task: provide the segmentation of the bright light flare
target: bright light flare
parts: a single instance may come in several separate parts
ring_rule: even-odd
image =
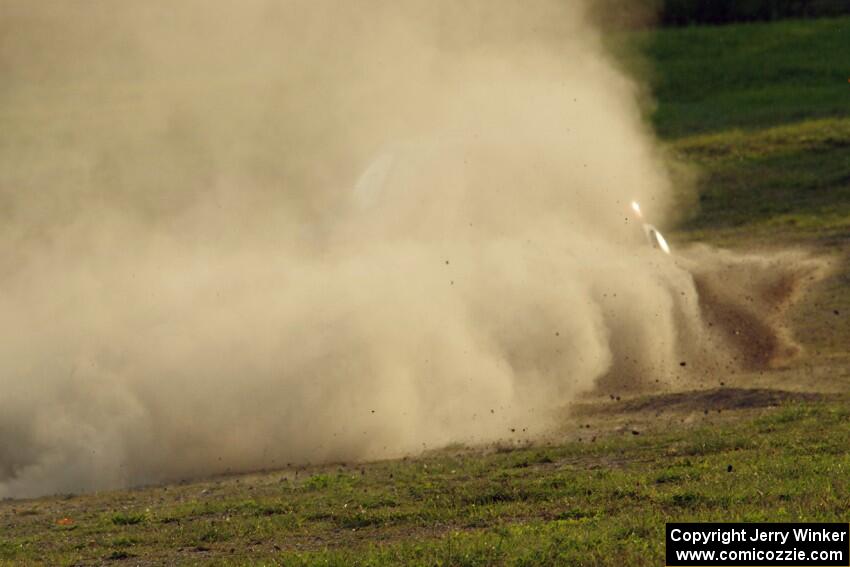
[[[636,213],[639,218],[642,218],[642,214],[639,203],[636,201],[632,201],[631,206],[631,207],[635,213]]]
[[[656,230],[654,232],[656,241],[659,248],[664,252],[669,255],[671,251],[669,246],[662,234]]]

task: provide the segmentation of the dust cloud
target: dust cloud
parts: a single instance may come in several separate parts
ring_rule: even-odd
[[[636,198],[657,225],[670,216],[672,205],[668,167],[640,113],[641,88],[609,57],[581,2],[374,0],[364,3],[323,0],[138,2],[118,1],[1,0],[0,10],[0,300],[0,497],[84,491],[293,464],[391,457],[452,443],[484,443],[520,434],[533,440],[574,397],[596,390],[675,383],[685,373],[679,361],[726,360],[729,336],[715,327],[734,327],[751,311],[706,310],[706,303],[731,303],[699,254],[667,256],[649,248],[628,204]]]

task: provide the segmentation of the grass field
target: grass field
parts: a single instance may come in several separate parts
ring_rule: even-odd
[[[850,516],[850,401],[844,394],[850,385],[850,274],[845,262],[850,248],[850,52],[846,48],[850,18],[660,31],[634,38],[650,55],[659,107],[652,118],[669,149],[698,174],[696,207],[670,239],[677,243],[698,240],[744,249],[799,245],[836,257],[836,272],[812,291],[793,317],[808,354],[794,366],[772,372],[721,376],[704,391],[585,403],[572,414],[558,439],[536,447],[503,446],[484,450],[448,449],[413,459],[276,471],[128,491],[0,503],[0,564],[173,564],[394,565],[402,562],[425,565],[662,565],[665,521],[847,521]]]
[[[654,65],[653,90],[660,103],[653,120],[661,136],[678,138],[703,133],[729,130],[765,128],[819,118],[847,116],[849,87],[850,51],[845,48],[850,28],[850,17],[807,21],[786,21],[768,24],[740,24],[718,27],[695,27],[667,30],[639,38]]]
[[[392,565],[401,562],[429,565],[556,564],[657,564],[663,550],[664,522],[671,519],[756,521],[839,521],[850,511],[848,492],[850,409],[844,400],[820,403],[786,402],[781,408],[756,418],[724,420],[715,411],[688,430],[667,431],[638,429],[590,442],[590,431],[584,441],[555,446],[493,451],[487,454],[444,452],[427,458],[290,473],[271,473],[129,492],[4,504],[2,555],[9,561],[40,558],[52,564],[128,559],[134,564],[214,561],[222,565],[239,564],[249,558],[258,564],[325,565]],[[68,525],[56,524],[66,517],[74,521]]]

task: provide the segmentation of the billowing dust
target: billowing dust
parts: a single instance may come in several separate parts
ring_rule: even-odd
[[[2,0],[0,8],[0,309],[4,323],[0,350],[0,497],[90,490],[299,463],[393,457],[457,442],[472,444],[509,438],[515,430],[533,438],[551,428],[559,410],[580,394],[613,388],[671,387],[732,366],[769,366],[794,354],[795,346],[781,325],[782,311],[817,265],[800,253],[768,258],[697,249],[665,255],[648,246],[628,204],[635,198],[661,227],[673,208],[669,168],[640,112],[641,87],[613,62],[579,2],[380,0],[363,3],[316,0],[244,1]]]

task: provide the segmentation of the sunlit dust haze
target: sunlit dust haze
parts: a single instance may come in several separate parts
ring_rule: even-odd
[[[576,396],[603,389],[674,383],[683,373],[679,360],[722,366],[735,358],[720,327],[741,323],[740,311],[706,310],[706,301],[722,296],[722,279],[706,274],[707,250],[669,257],[647,246],[632,200],[661,228],[673,207],[667,165],[641,115],[639,84],[619,71],[578,1],[291,0],[265,1],[0,0],[0,417],[0,498],[99,489],[298,464],[394,457],[454,443],[472,444],[543,435]],[[745,260],[723,257],[729,271]]]

